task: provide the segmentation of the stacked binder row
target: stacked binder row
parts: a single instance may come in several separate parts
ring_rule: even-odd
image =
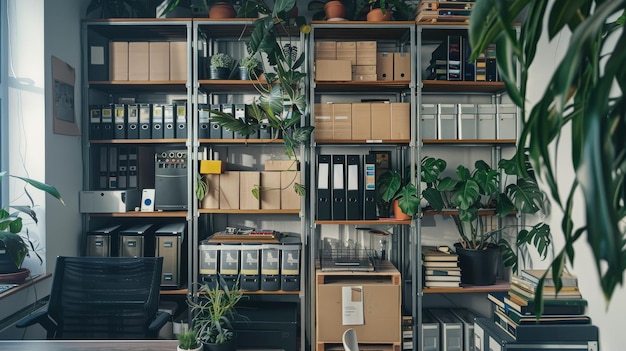
[[[458,265],[458,255],[454,253],[447,247],[423,246],[422,249],[422,255],[424,271],[424,286],[429,288],[442,287],[460,287],[461,277],[461,271]]]
[[[98,178],[94,178],[95,183],[93,189],[101,190],[110,189],[133,189],[139,187],[139,172],[141,168],[138,162],[138,154],[142,149],[137,146],[129,145],[131,146],[103,146],[98,148],[96,157],[99,162],[93,164],[97,168],[94,174],[98,174]],[[154,174],[153,169],[149,174]]]
[[[467,37],[459,35],[450,35],[432,52],[429,68],[428,66],[426,76],[428,80],[469,81],[485,81],[492,82],[501,80],[497,71],[495,44],[490,44],[485,51],[479,55],[474,63],[469,60],[472,51],[469,45],[469,41]]]
[[[420,334],[420,346],[416,349],[426,351],[432,351],[461,350],[465,351],[484,350],[483,348],[475,348],[474,340],[480,338],[475,338],[474,329],[474,321],[481,316],[467,309],[461,308],[429,308],[422,311],[422,330]]]
[[[248,105],[244,104],[198,104],[198,139],[266,139],[277,138],[272,128],[264,124],[260,125],[260,130],[249,135],[245,135],[231,131],[214,122],[212,118],[214,111],[226,113],[231,115],[235,118],[245,122],[247,117]]]
[[[90,140],[131,139],[187,139],[187,108],[185,103],[178,104],[170,103],[157,104],[143,103],[134,103],[130,104],[119,103],[115,104],[94,105],[90,106]]]
[[[377,219],[376,208],[376,154],[356,155],[317,155],[317,182],[316,187],[317,203],[316,220],[368,220]]]
[[[536,315],[538,308],[536,301],[537,285],[546,270],[522,270],[519,275],[514,275],[511,280],[511,286],[507,295],[501,296],[489,293],[488,298],[494,303],[494,320],[497,325],[514,339],[519,340],[533,340],[532,337],[540,328],[549,326],[557,334],[560,330],[564,333],[573,328],[586,329],[580,326],[590,326],[591,320],[585,313],[587,302],[580,293],[576,276],[564,272],[561,280],[563,285],[560,291],[556,293],[554,281],[548,273],[544,281],[543,292],[543,313],[538,319]]]

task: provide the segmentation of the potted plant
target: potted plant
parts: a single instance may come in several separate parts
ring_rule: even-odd
[[[243,297],[239,289],[239,278],[230,289],[223,277],[219,276],[219,282],[216,286],[212,287],[207,284],[202,284],[199,289],[199,296],[195,299],[190,297],[187,302],[191,309],[192,319],[192,329],[196,332],[196,336],[203,344],[205,350],[223,351],[230,350],[235,351],[235,343],[233,325],[233,318],[237,316],[236,306]]]
[[[230,75],[232,66],[234,61],[232,57],[225,53],[217,53],[212,55],[210,59],[210,79],[228,79]]]
[[[202,0],[202,2],[190,2],[187,0],[166,0],[166,5],[160,15],[160,16],[164,16],[178,7],[194,9],[199,13],[206,13],[209,18],[215,19],[232,18],[236,17],[237,13],[231,0]]]
[[[399,219],[409,219],[415,215],[419,210],[420,200],[416,186],[410,182],[410,169],[407,168],[404,176],[400,171],[390,170],[385,172],[378,177],[376,187],[378,194],[382,201],[385,207],[393,206],[393,210],[394,218]]]
[[[356,1],[350,0],[313,0],[308,3],[307,7],[313,20],[353,20],[357,19],[357,10]]]
[[[247,56],[242,58],[240,62],[240,80],[250,80],[252,76],[252,78],[258,78],[259,74],[258,72],[261,70],[261,61],[253,56]]]
[[[98,14],[98,18],[120,18],[143,17],[147,17],[150,12],[150,6],[148,6],[147,2],[139,0],[92,0],[89,4],[86,11],[87,15],[97,12]]]
[[[203,346],[197,337],[197,332],[192,329],[182,332],[177,335],[178,342],[177,351],[200,351]]]
[[[34,204],[26,186],[24,189],[26,196],[30,201],[30,205],[19,205],[3,204],[0,215],[0,252],[4,251],[5,255],[0,255],[0,276],[2,276],[2,282],[21,282],[28,276],[29,270],[22,267],[25,257],[29,255],[32,250],[43,264],[42,259],[36,251],[34,245],[30,240],[28,234],[28,229],[23,226],[23,220],[22,215],[26,215],[37,224],[38,219],[34,210]],[[0,173],[0,181],[6,176],[23,181],[28,185],[45,192],[53,196],[63,203],[64,203],[58,191],[54,187],[28,178],[8,175],[5,170]]]
[[[403,0],[367,0],[364,5],[368,6],[367,21],[389,21],[393,19],[395,20],[402,21],[409,20],[413,16],[414,10]]]
[[[524,227],[516,234],[515,249],[501,233],[510,227],[499,228],[495,230],[487,230],[484,221],[489,213],[502,218],[513,213],[533,214],[543,209],[545,198],[529,168],[521,172],[514,160],[503,159],[499,161],[497,169],[492,169],[485,161],[477,160],[472,170],[460,164],[456,169],[456,177],[443,175],[447,165],[445,160],[425,156],[421,163],[421,181],[426,185],[421,193],[423,197],[434,210],[440,213],[444,210],[449,210],[459,235],[459,240],[455,245],[462,270],[462,283],[477,285],[490,285],[495,282],[498,256],[502,254],[504,266],[512,268],[513,272],[518,272],[518,257],[516,249],[526,244],[534,245],[542,257],[546,256],[550,242],[550,227],[544,223],[536,224],[529,230]],[[487,271],[481,271],[470,262],[472,256],[478,259],[495,259],[497,262],[485,262]],[[508,182],[507,176],[516,177],[516,182]]]

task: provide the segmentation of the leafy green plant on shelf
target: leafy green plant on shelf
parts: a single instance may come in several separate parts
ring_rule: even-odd
[[[492,210],[495,216],[502,217],[517,213],[524,214],[535,214],[545,209],[547,202],[537,183],[529,163],[524,164],[528,167],[522,172],[514,159],[503,159],[499,161],[497,169],[493,169],[483,160],[476,161],[473,170],[461,165],[456,168],[455,177],[443,175],[448,165],[445,160],[432,157],[424,157],[421,162],[421,180],[425,187],[422,191],[422,196],[435,211],[440,212],[449,209],[455,212],[451,215],[458,232],[460,246],[466,249],[483,250],[490,246],[496,245],[500,248],[505,266],[512,268],[513,272],[517,272],[519,259],[518,250],[522,250],[529,244],[535,247],[542,258],[547,256],[551,242],[550,226],[540,221],[531,227],[514,225],[489,231],[479,211]],[[501,233],[509,229],[520,229],[516,234],[514,247]],[[515,178],[514,182],[507,181],[509,176]]]
[[[623,245],[626,233],[622,224],[626,216],[626,193],[624,189],[624,170],[626,166],[626,144],[622,141],[625,130],[623,106],[626,81],[624,74],[624,63],[626,52],[623,48],[626,36],[624,31],[626,0],[599,1],[593,0],[578,0],[575,7],[568,1],[547,2],[543,0],[520,0],[504,2],[489,0],[477,0],[472,10],[469,29],[469,36],[474,58],[486,48],[487,44],[495,42],[498,67],[510,97],[520,108],[523,119],[521,137],[518,143],[528,147],[532,163],[552,197],[554,203],[563,211],[561,229],[565,243],[551,263],[552,277],[560,277],[567,263],[574,264],[575,243],[584,237],[592,250],[601,288],[608,302],[617,288],[623,285],[626,268],[626,249]],[[554,70],[541,94],[531,106],[527,94],[530,68],[535,61],[538,45],[545,42],[544,33],[551,41],[562,36],[568,37],[572,36],[565,45],[564,54],[554,62]],[[559,178],[557,168],[573,167],[572,182]],[[585,208],[585,217],[578,220],[576,205],[582,203]],[[571,144],[564,139],[563,133],[571,135]],[[525,14],[520,25],[517,18],[521,13]],[[518,154],[518,164],[523,161],[522,155]],[[559,279],[555,279],[557,288],[561,286]]]
[[[30,203],[26,205],[18,205],[4,204],[0,210],[0,242],[1,242],[14,263],[14,268],[9,271],[0,273],[14,273],[21,268],[25,258],[32,252],[38,257],[39,261],[43,263],[43,261],[36,249],[34,243],[30,240],[28,230],[24,225],[22,215],[28,216],[34,223],[38,223],[38,219],[34,209],[35,205],[29,192],[26,186],[29,185],[35,188],[51,195],[64,204],[60,194],[54,187],[29,178],[17,176],[9,175],[5,170],[0,173],[0,183],[6,176],[25,182],[24,192]]]
[[[272,132],[272,139],[283,140],[285,156],[298,162],[298,149],[309,143],[313,127],[302,124],[302,118],[306,110],[305,84],[307,76],[304,70],[305,54],[298,51],[298,47],[292,40],[292,36],[297,34],[299,42],[300,33],[309,34],[310,27],[302,16],[291,18],[289,12],[295,5],[295,0],[277,0],[267,16],[255,20],[254,28],[247,44],[247,50],[249,57],[260,53],[269,65],[263,69],[264,80],[257,81],[255,85],[258,95],[249,106],[245,120],[235,118],[230,114],[214,111],[213,121],[228,130],[245,135],[249,135],[258,131],[262,128],[269,128]],[[305,187],[294,179],[293,188],[302,197],[305,193]],[[257,8],[263,9],[263,1],[253,0]],[[261,189],[257,187],[253,191],[256,197]]]

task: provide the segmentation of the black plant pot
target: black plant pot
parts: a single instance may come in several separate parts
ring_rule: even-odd
[[[214,343],[203,343],[203,350],[206,351],[236,351],[236,343],[234,338],[231,338],[230,340],[225,343],[216,344]]]
[[[496,245],[490,244],[487,249],[481,250],[466,249],[462,247],[457,243],[455,247],[456,252],[459,257],[459,265],[461,269],[461,283],[471,285],[483,286],[495,284],[496,280],[500,252],[500,248]]]
[[[210,67],[210,79],[220,80],[224,80],[229,78],[230,73],[230,69],[229,68],[217,67]]]
[[[15,264],[13,260],[8,251],[7,251],[3,242],[0,242],[0,273],[14,273],[18,272],[18,268]]]

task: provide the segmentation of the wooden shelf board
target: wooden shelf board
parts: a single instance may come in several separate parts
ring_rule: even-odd
[[[455,288],[423,288],[423,293],[426,294],[457,293],[478,293],[501,292],[505,292],[509,290],[510,285],[508,281],[498,280],[494,285],[484,286],[467,286]]]
[[[384,219],[380,219],[376,220],[315,220],[315,224],[325,224],[346,225],[409,225],[411,222],[411,220],[406,220]]]
[[[340,91],[361,92],[373,91],[380,92],[392,92],[408,90],[409,88],[410,81],[315,81],[315,86],[316,92],[336,92]]]
[[[312,33],[316,41],[322,39],[333,39],[342,38],[343,40],[356,39],[363,40],[364,36],[372,40],[393,40],[402,39],[406,37],[411,28],[415,25],[415,21],[383,21],[379,22],[357,21],[312,21],[313,32]]]
[[[503,82],[489,82],[459,81],[431,80],[423,80],[423,92],[448,92],[471,93],[489,93],[491,94],[505,91],[505,86]]]
[[[516,145],[516,139],[504,139],[500,140],[492,139],[476,139],[454,140],[449,140],[427,139],[422,140],[423,144],[435,144],[458,145],[493,145],[497,144],[498,145]]]
[[[161,289],[160,291],[160,295],[187,295],[188,293],[188,289],[184,288],[182,289]]]
[[[200,88],[204,90],[229,92],[230,91],[257,91],[254,84],[262,84],[255,80],[235,80],[237,79],[229,80],[202,79],[198,81]]]
[[[434,210],[426,210],[422,211],[422,214],[431,216],[436,215],[458,215],[458,210],[454,209],[445,209],[439,212]],[[496,214],[494,209],[481,209],[477,212],[479,216],[492,216]],[[512,211],[510,214],[512,215],[517,213],[517,211]]]
[[[411,141],[407,139],[394,139],[372,140],[364,140],[366,139],[358,140],[339,140],[321,139],[317,139],[314,141],[318,144],[407,144]]]
[[[186,85],[186,81],[89,81],[88,83],[89,87],[107,92],[115,93],[126,92],[134,92],[137,90],[143,91],[164,92],[186,92],[187,88]]]
[[[89,142],[92,144],[172,144],[177,143],[184,144],[188,139],[108,139],[106,140],[90,140]]]
[[[221,144],[282,144],[284,140],[280,139],[198,139],[199,143],[204,144],[204,143]]]
[[[202,214],[299,214],[301,210],[299,209],[261,209],[251,210],[229,209],[199,209],[198,212]]]
[[[158,211],[150,212],[132,211],[134,212],[114,213],[90,213],[89,215],[92,217],[105,217],[128,218],[139,218],[143,217],[150,218],[154,217],[165,218],[186,218],[189,212],[183,211]]]

